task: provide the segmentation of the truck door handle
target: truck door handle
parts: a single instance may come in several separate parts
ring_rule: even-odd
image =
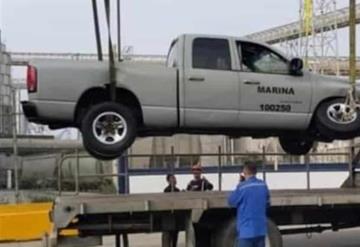
[[[250,81],[246,80],[245,79],[244,84],[249,85],[260,85],[260,82],[258,81]]]
[[[202,81],[205,81],[205,78],[203,77],[198,77],[192,76],[194,77],[189,77],[189,81],[200,81],[198,82]]]

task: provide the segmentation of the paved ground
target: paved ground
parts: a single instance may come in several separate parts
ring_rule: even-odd
[[[302,235],[288,236],[284,237],[284,247],[348,247],[360,247],[360,229],[356,229],[354,230],[350,230],[338,232],[328,232],[321,234],[313,234],[309,240],[306,235]],[[146,235],[141,234],[139,235],[135,235],[130,238],[131,247],[160,247],[160,235],[156,234]],[[38,242],[33,242],[31,243],[24,243],[0,244],[0,247],[41,247],[41,244]],[[105,238],[103,247],[114,247],[114,238]],[[182,234],[180,237],[181,242],[179,247],[184,247],[183,241],[184,237]]]
[[[305,246],[310,247],[360,247],[360,229],[355,229],[353,230],[349,230],[338,232],[326,232],[322,234],[313,234],[309,240],[305,235],[298,235],[288,236],[284,237],[284,247],[301,247]]]

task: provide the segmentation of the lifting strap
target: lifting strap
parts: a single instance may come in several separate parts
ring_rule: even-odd
[[[108,41],[109,61],[109,89],[110,97],[111,101],[116,101],[116,74],[115,61],[111,34],[111,30],[110,17],[111,16],[110,9],[110,0],[104,0],[105,6],[106,16],[106,20],[108,31]]]

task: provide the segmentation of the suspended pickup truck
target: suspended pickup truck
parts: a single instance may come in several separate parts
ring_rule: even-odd
[[[29,101],[22,102],[24,112],[29,121],[48,125],[53,129],[69,127],[79,128],[82,133],[85,148],[95,157],[101,159],[115,159],[134,142],[136,137],[157,136],[169,136],[177,133],[226,135],[234,138],[248,136],[259,138],[278,136],[282,147],[289,154],[301,155],[310,151],[315,141],[329,142],[338,139],[350,139],[360,134],[360,112],[344,103],[350,87],[348,82],[341,79],[317,75],[304,70],[302,61],[296,58],[289,60],[277,50],[266,45],[236,37],[204,35],[181,35],[172,42],[167,59],[166,64],[162,64],[128,61],[116,63],[116,101],[110,99],[108,63],[91,61],[59,61],[39,60],[30,62],[27,77]]]

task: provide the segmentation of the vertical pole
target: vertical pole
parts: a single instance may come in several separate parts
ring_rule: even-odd
[[[303,0],[299,0],[299,5],[300,3],[299,10],[300,8],[299,15],[299,31],[298,48],[298,53],[299,57],[303,58],[304,59],[302,52],[303,37],[304,37],[303,33],[304,25],[304,9]]]
[[[117,30],[118,52],[118,60],[120,63],[121,59],[121,51],[122,47],[121,40],[121,1],[119,0],[117,0]]]
[[[235,149],[235,139],[233,138],[230,139],[231,155],[231,165],[233,166],[235,163],[235,155],[234,157]]]
[[[304,53],[305,67],[309,69],[309,37],[313,32],[313,17],[314,13],[313,8],[313,0],[301,0],[300,4],[303,10],[303,13],[300,13],[301,27],[301,36],[302,34],[304,39],[305,37],[305,51],[304,49],[305,55]],[[301,43],[300,51],[302,47],[303,48]],[[300,55],[303,52],[301,51]],[[301,42],[303,41],[301,38]]]
[[[348,170],[349,174],[349,185],[350,187],[354,187],[355,186],[354,173],[353,161],[355,157],[355,149],[354,145],[351,145],[351,146],[349,150],[349,168],[348,166],[349,172]]]
[[[350,80],[352,87],[353,96],[355,100],[357,100],[356,83],[356,0],[350,0],[349,9],[350,16],[349,25],[349,43],[350,49],[349,47],[350,55],[349,53],[350,61]],[[351,187],[355,187],[354,171],[353,162],[355,150],[354,146],[355,142],[353,139],[351,142],[351,158],[349,162],[350,181]]]
[[[266,153],[265,146],[263,146],[262,149],[262,169],[263,175],[263,179],[266,183]]]
[[[219,188],[218,186],[219,191],[222,191],[222,151],[221,146],[218,146],[218,184]]]
[[[12,170],[10,169],[8,170],[7,171],[7,179],[6,183],[7,185],[7,189],[10,189],[8,190],[12,189],[13,182],[12,181]]]
[[[322,25],[320,36],[321,36],[320,46],[321,48],[321,57],[319,65],[320,67],[320,74],[324,75],[324,71],[325,49],[325,29],[324,31],[325,21],[323,17],[322,20],[321,26]],[[321,2],[320,5],[321,12],[319,13],[322,15],[324,15],[324,11],[325,5],[324,7],[324,2]]]
[[[170,166],[171,172],[169,173],[174,174],[175,174],[175,165],[176,161],[174,149],[174,146],[171,146],[171,168]]]
[[[129,172],[129,165],[130,167],[129,161],[129,157],[128,152],[127,150],[124,154],[124,169],[125,185],[125,194],[129,194],[130,193],[130,189]]]
[[[350,60],[350,80],[352,85],[352,89],[354,94],[354,98],[357,99],[356,96],[356,0],[350,0],[350,7],[349,11],[350,13],[349,28],[350,52],[350,56],[349,54]]]
[[[129,242],[128,235],[127,234],[123,234],[122,238],[123,236],[123,243],[124,247],[129,247]]]
[[[115,247],[121,247],[121,238],[120,234],[116,234],[115,237]]]
[[[279,167],[279,156],[280,158],[279,153],[278,145],[276,143],[275,145],[275,152],[276,154],[274,164],[274,171],[278,171]],[[281,157],[283,157],[282,155]]]
[[[118,193],[121,194],[128,194],[129,192],[129,181],[128,162],[128,156],[127,151],[124,151],[121,156],[117,159],[118,173]]]
[[[339,25],[338,15],[336,15],[335,20],[335,41],[336,45],[335,49],[336,63],[336,76],[340,76],[340,72],[339,55],[339,44],[338,29]],[[338,2],[334,1],[334,10],[338,9],[337,8],[337,3]]]
[[[58,182],[57,180],[58,186],[58,195],[61,196],[62,192],[62,154],[58,155],[57,155],[56,159],[57,165],[57,176]]]
[[[14,164],[14,168],[15,196],[15,200],[17,204],[19,197],[19,179],[18,172],[19,166],[18,147],[17,132],[17,128],[16,113],[17,115],[16,108],[16,92],[15,88],[11,88],[12,94],[12,99],[13,111],[12,109],[13,115],[12,119],[13,141],[13,150],[14,160],[13,158]]]
[[[307,182],[307,190],[310,190],[310,185],[311,187],[310,182],[310,158],[309,154],[306,154],[305,159],[306,168]]]
[[[76,149],[76,162],[75,166],[76,164],[75,171],[75,194],[78,195],[80,190],[79,185],[80,170],[79,163],[79,151],[80,150]]]

